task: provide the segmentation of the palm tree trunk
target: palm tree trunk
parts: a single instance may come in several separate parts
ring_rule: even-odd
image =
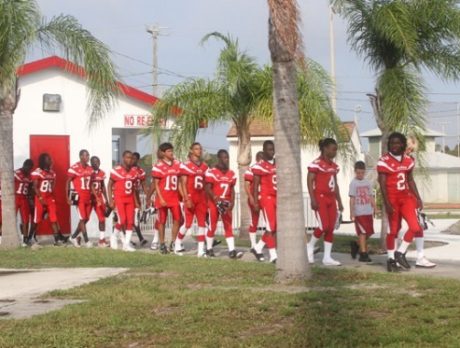
[[[282,282],[293,279],[303,279],[310,276],[310,272],[306,257],[305,242],[304,238],[305,230],[301,172],[301,154],[300,119],[298,107],[298,99],[296,85],[297,78],[296,65],[293,55],[289,54],[283,46],[277,31],[276,31],[270,19],[269,24],[269,45],[273,64],[274,98],[274,123],[276,150],[277,174],[277,239],[278,245],[277,280]]]
[[[249,238],[248,228],[251,220],[249,209],[247,203],[247,195],[244,186],[244,174],[250,164],[252,159],[250,137],[249,124],[237,126],[238,138],[238,167],[239,193],[240,224],[239,235],[240,239],[248,240]]]
[[[2,241],[1,248],[17,248],[20,244],[16,228],[15,200],[14,187],[13,146],[13,115],[17,101],[15,90],[0,92],[0,164],[2,203]]]

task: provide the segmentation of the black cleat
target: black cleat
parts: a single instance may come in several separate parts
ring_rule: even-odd
[[[160,245],[160,253],[163,254],[168,254],[169,252],[167,247],[166,244],[164,244],[164,243]]]
[[[393,259],[388,259],[387,262],[387,270],[388,272],[399,273],[400,271],[400,269],[397,264],[395,260]]]
[[[359,246],[357,242],[355,241],[351,241],[350,244],[350,252],[352,259],[356,259],[357,256],[359,251]]]
[[[175,243],[173,242],[171,242],[169,246],[169,250],[170,252],[174,252],[175,247]]]
[[[146,239],[142,239],[140,242],[140,246],[143,247],[144,246],[148,243]]]
[[[400,264],[403,268],[408,269],[412,268],[411,267],[409,263],[408,263],[406,259],[405,254],[401,253],[402,252],[395,251],[395,261]]]
[[[219,240],[214,239],[213,242],[212,248],[213,247],[214,247],[222,243],[222,242],[223,241]]]
[[[242,257],[243,256],[243,252],[234,250],[233,250],[229,252],[229,258],[234,259],[238,259]]]
[[[359,262],[372,262],[372,260],[369,256],[368,253],[360,253],[359,260]]]
[[[206,252],[206,257],[210,258],[214,258],[215,256],[213,249],[207,249]]]
[[[250,250],[252,254],[256,257],[257,261],[261,262],[265,261],[263,253],[257,253],[255,249],[254,248],[250,248],[252,249]]]

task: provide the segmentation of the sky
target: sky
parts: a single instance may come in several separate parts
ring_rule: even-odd
[[[152,93],[152,39],[145,26],[157,24],[164,28],[158,42],[158,63],[160,71],[159,80],[160,88],[166,89],[190,77],[213,78],[221,43],[211,40],[203,46],[199,44],[202,37],[209,32],[217,31],[230,34],[238,39],[242,48],[262,65],[270,62],[268,46],[268,10],[266,0],[65,0],[37,0],[43,15],[48,18],[62,14],[72,15],[87,29],[109,47],[122,81],[147,92]],[[336,55],[337,109],[340,118],[345,121],[354,119],[355,109],[359,106],[361,111],[358,115],[359,131],[362,132],[376,127],[366,94],[373,91],[375,77],[360,57],[351,51],[346,41],[346,22],[335,16],[334,25]],[[299,0],[302,19],[301,27],[306,54],[321,64],[325,69],[330,70],[329,30],[328,0]],[[424,75],[428,87],[427,95],[431,103],[428,118],[428,127],[447,133],[446,144],[456,144],[456,135],[460,133],[457,124],[457,105],[460,101],[460,90],[458,84],[444,83],[430,74]],[[228,146],[225,138],[229,124],[219,124],[199,133],[199,139],[208,150],[214,152],[219,148]],[[50,53],[35,49],[28,59],[34,59]]]

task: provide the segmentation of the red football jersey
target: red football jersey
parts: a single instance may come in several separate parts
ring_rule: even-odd
[[[136,190],[140,190],[142,189],[142,185],[141,184],[146,178],[146,173],[142,167],[136,166],[137,167],[133,167],[137,172],[138,178],[135,186]]]
[[[236,183],[236,178],[235,174],[232,170],[228,170],[228,171],[224,173],[217,168],[211,168],[206,172],[205,181],[207,183],[212,183],[212,188],[214,195],[224,200],[231,200],[231,195],[232,189]]]
[[[160,160],[156,165],[152,167],[152,174],[153,179],[159,179],[159,189],[161,192],[163,198],[166,202],[168,206],[175,206],[179,204],[178,180],[181,170],[180,168],[181,164],[179,161],[175,160],[170,164],[166,163],[164,160]],[[159,197],[157,194],[155,199],[156,203],[156,206],[159,207]]]
[[[45,198],[53,196],[53,188],[56,178],[56,174],[51,168],[49,171],[38,168],[31,173],[32,182],[33,181],[37,182],[37,185],[42,197]]]
[[[91,177],[93,173],[93,168],[88,165],[85,167],[80,163],[82,162],[77,162],[69,168],[67,173],[68,177],[72,179],[71,183],[72,183],[74,190],[82,197],[90,197],[91,191],[90,192]]]
[[[135,185],[137,178],[137,170],[132,167],[128,170],[122,166],[118,165],[112,169],[110,174],[110,178],[114,183],[113,193],[115,200],[120,199],[130,199],[134,198],[134,193]]]
[[[335,194],[336,183],[335,178],[339,171],[339,166],[335,162],[327,160],[321,157],[319,157],[308,165],[308,171],[316,174],[314,186],[315,193],[320,194]]]
[[[276,196],[277,191],[276,180],[276,162],[271,163],[264,160],[259,162],[253,166],[252,171],[254,175],[260,176],[260,186],[259,191],[261,196]]]
[[[206,199],[204,188],[204,182],[205,176],[208,166],[203,162],[196,163],[190,160],[185,161],[187,162],[181,163],[180,170],[180,176],[187,176],[187,192],[192,199]]]
[[[27,175],[21,170],[23,169],[17,169],[14,173],[15,188],[15,192],[16,196],[28,196],[30,191],[31,179],[30,175],[31,174]]]
[[[415,161],[411,156],[405,155],[402,156],[400,161],[390,154],[388,153],[380,158],[377,164],[377,169],[378,173],[385,174],[387,179],[386,182],[386,186],[388,195],[393,196],[403,193],[407,193],[410,189],[408,183],[408,174],[412,171],[415,166]]]
[[[98,196],[102,195],[102,187],[104,182],[106,178],[106,175],[104,171],[102,170],[94,171],[93,169],[93,172],[91,176],[91,184],[95,191]]]

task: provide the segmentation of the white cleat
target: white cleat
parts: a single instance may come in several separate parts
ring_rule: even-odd
[[[110,248],[114,250],[117,250],[118,248],[118,241],[116,236],[112,234],[110,238]]]
[[[342,264],[338,261],[331,258],[327,258],[329,259],[323,259],[322,263],[324,264],[322,265],[329,266],[341,266]]]
[[[93,243],[90,241],[89,241],[85,243],[85,247],[88,248],[93,248]]]
[[[206,258],[207,257],[206,252],[200,252],[202,253],[198,253],[197,256],[199,258]]]
[[[417,259],[416,263],[416,267],[419,268],[432,268],[436,267],[436,264],[430,261],[424,257]]]
[[[310,264],[314,264],[314,249],[312,245],[309,243],[306,244],[307,254],[308,261]]]
[[[71,238],[73,237],[69,238],[70,241],[75,248],[80,248],[80,244],[78,242],[77,238]]]
[[[159,243],[157,242],[152,242],[150,248],[152,250],[158,250],[159,248]]]
[[[129,252],[133,252],[137,250],[136,249],[132,247],[132,246],[128,244],[124,244],[123,247],[123,251]]]

